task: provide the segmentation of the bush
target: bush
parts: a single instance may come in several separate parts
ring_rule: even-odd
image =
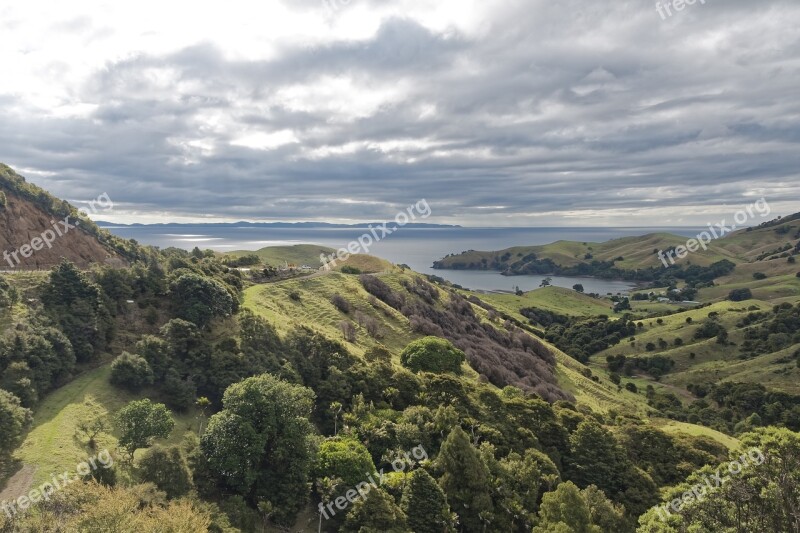
[[[756,280],[762,280],[767,278],[767,275],[761,272],[757,272],[753,274],[753,278]]]
[[[188,464],[179,447],[175,446],[167,447],[156,445],[144,452],[137,465],[137,475],[142,483],[153,483],[171,499],[183,496],[191,490],[192,486],[191,473]]]
[[[111,371],[110,382],[114,385],[135,392],[146,386],[153,384],[154,376],[149,364],[143,357],[125,352],[124,352],[111,364]]]
[[[358,275],[362,273],[363,272],[359,269],[355,267],[347,265],[344,265],[340,270],[341,273],[346,274]]]
[[[331,299],[331,303],[341,312],[345,314],[349,314],[352,309],[352,305],[344,297],[337,293],[333,295]]]
[[[430,336],[409,343],[401,354],[401,364],[415,372],[423,371],[437,373],[449,372],[460,373],[462,363],[465,361],[465,354],[445,339]]]
[[[752,299],[752,291],[748,288],[743,288],[741,289],[735,289],[729,292],[728,300],[736,302]]]
[[[631,392],[637,393],[638,391],[638,389],[634,382],[629,382],[625,384],[625,389]]]

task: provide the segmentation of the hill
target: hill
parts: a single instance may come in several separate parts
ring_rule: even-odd
[[[0,248],[3,252],[3,259],[0,263],[0,270],[25,269],[47,269],[57,264],[64,258],[82,267],[96,263],[123,264],[125,259],[118,247],[117,239],[97,227],[85,216],[67,202],[54,198],[45,191],[29,183],[6,165],[0,164]]]
[[[574,275],[589,274],[635,280],[637,271],[663,269],[664,264],[658,253],[686,245],[687,238],[666,233],[655,233],[641,236],[626,237],[599,243],[570,241],[559,241],[545,245],[514,247],[496,251],[481,251],[471,250],[447,256],[434,263],[434,268],[465,270],[497,270],[509,275],[522,274],[557,274]],[[721,261],[729,261],[735,264],[757,263],[778,273],[787,273],[792,269],[778,261],[800,251],[800,214],[773,220],[755,227],[738,230],[711,241],[705,249],[701,248],[682,259],[675,260],[676,265],[686,267],[690,265],[708,267]]]
[[[276,246],[265,247],[254,251],[240,250],[228,252],[225,255],[237,258],[254,255],[258,257],[261,262],[268,265],[276,266],[280,266],[286,263],[292,264],[297,266],[308,265],[317,268],[323,265],[319,256],[323,255],[328,256],[336,251],[331,248],[319,245],[305,244],[296,244],[298,245]]]

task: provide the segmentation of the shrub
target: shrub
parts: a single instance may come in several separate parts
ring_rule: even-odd
[[[767,275],[761,272],[757,272],[753,274],[753,278],[756,280],[762,280],[767,278]]]
[[[462,364],[465,360],[465,354],[446,340],[438,337],[426,337],[408,344],[401,354],[401,364],[415,372],[423,371],[437,373],[450,372],[459,373]]]
[[[137,464],[137,475],[143,483],[153,483],[171,499],[183,496],[191,490],[192,486],[191,472],[186,459],[178,446],[164,447],[157,445],[145,451]]]
[[[141,356],[124,352],[111,364],[111,372],[110,381],[113,385],[127,389],[134,392],[153,383],[154,377],[152,370],[147,361]]]
[[[350,322],[346,320],[340,321],[340,328],[342,332],[345,339],[349,342],[354,343],[356,340],[357,332],[355,326]]]
[[[748,288],[744,288],[740,289],[736,289],[732,290],[729,294],[728,299],[735,302],[747,300],[752,298],[752,291]]]
[[[349,301],[344,298],[344,297],[337,293],[333,295],[331,299],[331,303],[341,312],[345,314],[349,314],[352,310],[352,306]]]
[[[363,272],[359,269],[355,267],[348,265],[344,265],[340,270],[341,273],[346,274],[358,275],[362,273]]]

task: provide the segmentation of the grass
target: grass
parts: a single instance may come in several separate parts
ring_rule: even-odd
[[[739,440],[735,438],[710,428],[693,424],[666,419],[652,418],[651,421],[656,427],[668,433],[680,433],[693,436],[698,436],[709,437],[725,446],[730,450],[736,450],[740,444]]]
[[[521,320],[528,320],[519,313],[519,309],[527,307],[535,307],[545,309],[563,315],[584,317],[593,316],[600,314],[613,315],[612,303],[606,299],[596,299],[569,289],[551,286],[527,292],[521,296],[513,294],[499,293],[483,294],[464,292],[470,294],[474,294],[497,309]]]
[[[265,285],[258,285],[246,289],[244,295],[244,306],[269,320],[283,336],[298,326],[306,325],[332,339],[343,340],[340,324],[344,320],[353,323],[357,330],[356,343],[346,343],[353,353],[361,355],[369,348],[381,344],[398,354],[408,342],[420,337],[412,332],[406,319],[398,312],[380,302],[374,307],[368,303],[368,295],[361,285],[358,276],[332,272],[315,277],[291,280]],[[381,323],[381,338],[373,339],[356,321],[356,311]],[[348,315],[340,311],[330,302],[334,294],[340,294],[354,307]],[[381,277],[388,282],[398,281],[405,275],[397,273]]]
[[[91,450],[76,435],[77,427],[81,420],[102,416],[110,418],[129,401],[141,399],[144,395],[134,395],[116,388],[109,383],[110,365],[108,364],[84,373],[68,384],[47,395],[35,410],[33,427],[14,454],[14,458],[37,469],[32,484],[38,484],[50,478],[51,474],[74,470],[76,464],[104,449],[109,449],[116,458],[117,438],[113,433],[100,435],[96,451]],[[166,443],[179,443],[187,431],[196,428],[195,415],[191,412],[181,415],[172,414],[177,424]]]
[[[236,257],[240,257],[246,255],[255,255],[259,257],[263,263],[275,266],[283,265],[285,263],[293,264],[297,266],[308,265],[314,267],[321,267],[322,263],[320,259],[320,254],[329,255],[336,251],[331,248],[319,245],[303,244],[298,245],[266,247],[255,251],[245,250],[232,251],[225,254]]]

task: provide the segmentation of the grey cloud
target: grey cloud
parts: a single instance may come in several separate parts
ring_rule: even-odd
[[[238,218],[307,219],[354,217],[370,219],[391,215],[392,208],[426,197],[439,217],[459,216],[476,225],[487,212],[530,214],[539,211],[624,208],[648,210],[654,197],[658,206],[710,206],[738,202],[757,187],[781,193],[783,201],[800,202],[797,72],[799,6],[789,2],[707,2],[660,21],[653,2],[602,4],[585,0],[560,2],[500,2],[480,35],[437,34],[411,18],[387,18],[373,39],[322,44],[284,43],[277,57],[269,61],[229,60],[213,42],[193,43],[178,52],[161,56],[139,54],[107,65],[76,91],[80,100],[98,106],[90,116],[63,119],[14,113],[0,124],[0,160],[58,174],[31,178],[67,198],[90,198],[105,190],[118,202],[140,209]],[[301,111],[275,99],[283,88],[301,85],[325,99],[318,86],[326,77],[347,75],[356,82],[355,92],[397,87],[399,93],[367,115],[344,122],[324,107]],[[263,151],[230,144],[245,131],[292,131],[299,141]],[[224,116],[224,128],[209,127],[209,114]],[[167,81],[154,82],[152,69],[167,72]],[[368,203],[349,208],[339,201],[345,198]],[[305,2],[298,9],[321,9],[321,2]],[[710,37],[732,33],[712,48]],[[12,97],[0,96],[3,107],[15,105]],[[402,150],[379,147],[412,142]],[[665,186],[672,189],[667,198],[658,192]],[[500,210],[476,209],[487,206],[505,206]]]

